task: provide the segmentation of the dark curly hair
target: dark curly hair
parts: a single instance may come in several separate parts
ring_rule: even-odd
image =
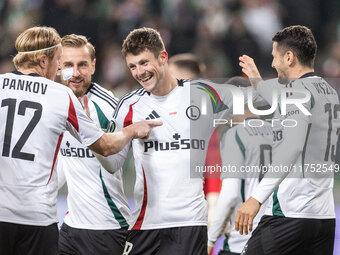
[[[272,41],[277,42],[278,50],[284,53],[289,50],[293,52],[297,57],[300,63],[305,66],[313,67],[317,49],[317,45],[314,37],[311,30],[305,26],[297,25],[293,25],[295,26],[290,26],[283,29],[276,33],[272,40]]]
[[[124,41],[122,47],[122,53],[125,57],[128,53],[129,54],[137,55],[147,49],[152,52],[157,58],[161,51],[165,50],[165,47],[159,32],[154,29],[150,28],[142,27],[144,28],[133,29],[135,30],[131,31]]]

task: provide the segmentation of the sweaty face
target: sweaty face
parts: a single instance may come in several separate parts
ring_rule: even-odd
[[[94,73],[95,69],[95,58],[92,62],[90,55],[90,52],[86,46],[79,48],[63,47],[63,53],[62,51],[61,61],[62,69],[69,68],[73,68],[73,73],[72,77],[68,80],[63,80],[63,77],[61,77],[61,82],[65,85],[72,89],[72,90],[77,97],[81,97],[85,94],[91,83],[91,78]]]
[[[126,55],[126,60],[128,67],[130,70],[132,75],[145,89],[147,91],[157,95],[157,93],[162,85],[164,76],[164,66],[166,62],[162,51],[156,59],[155,55],[147,49],[137,55],[129,54]]]
[[[274,42],[273,44],[272,57],[273,55],[272,67],[275,68],[278,74],[278,78],[279,82],[283,84],[287,84],[289,80],[289,78],[287,74],[288,65],[285,63],[284,59],[285,53],[279,50],[278,51],[278,47],[277,42]]]
[[[46,78],[50,79],[51,80],[55,80],[57,72],[60,68],[60,62],[61,58],[62,50],[61,46],[58,46],[56,52],[54,56],[51,60],[48,60],[48,64],[46,72]]]

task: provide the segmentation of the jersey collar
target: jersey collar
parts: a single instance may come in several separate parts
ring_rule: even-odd
[[[28,73],[27,75],[37,77],[41,77],[41,75],[34,73],[30,73],[29,75]],[[26,74],[24,74],[16,70],[16,71],[11,72],[15,74],[18,75],[26,75]]]
[[[305,74],[300,77],[299,79],[310,77],[315,76],[315,73],[313,72],[309,72]]]
[[[87,90],[85,94],[87,94],[91,89],[94,85],[94,83],[92,81],[91,83]]]

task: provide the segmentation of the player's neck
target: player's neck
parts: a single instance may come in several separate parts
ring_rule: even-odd
[[[289,77],[291,77],[289,81],[290,82],[299,78],[305,74],[307,73],[314,72],[314,68],[303,66],[300,65],[290,70]]]
[[[24,74],[33,74],[31,73],[37,74],[43,77],[44,77],[44,74],[42,69],[37,67],[32,67],[34,68],[19,68],[18,71]]]
[[[178,84],[177,79],[172,76],[169,72],[166,72],[166,73],[163,80],[159,90],[152,92],[155,96],[164,96],[170,93]]]

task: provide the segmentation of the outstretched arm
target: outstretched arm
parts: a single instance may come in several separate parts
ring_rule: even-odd
[[[296,162],[302,152],[308,127],[308,122],[305,117],[295,118],[299,122],[296,128],[283,128],[283,139],[277,148],[275,148],[273,155],[273,161],[272,165],[273,169],[279,169],[283,166],[289,167],[289,171],[271,172],[267,172],[263,179],[252,193],[250,198],[244,203],[241,206],[238,210],[235,221],[235,229],[241,233],[239,234],[248,234],[248,230],[252,232],[253,226],[253,220],[259,211],[261,204],[266,201],[269,197],[292,170],[292,167]]]
[[[238,202],[238,195],[240,190],[241,184],[241,179],[235,178],[228,178],[223,180],[222,185],[221,191],[219,196],[214,217],[209,228],[208,235],[208,255],[211,252],[217,239],[222,235],[224,231],[228,221],[234,210]]]
[[[95,152],[99,154],[104,156],[108,156],[119,152],[129,143],[131,139],[136,138],[147,138],[149,135],[152,127],[154,127],[162,125],[162,122],[158,121],[141,121],[133,124],[129,126],[124,128],[118,132],[112,133],[105,133],[95,142],[88,147]]]

